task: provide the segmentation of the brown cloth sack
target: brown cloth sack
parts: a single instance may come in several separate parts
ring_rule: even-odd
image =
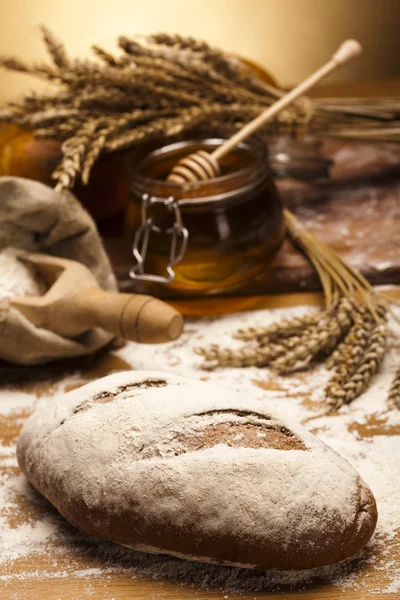
[[[117,291],[117,285],[107,256],[93,220],[71,193],[66,191],[59,193],[47,186],[31,180],[14,177],[0,177],[0,252],[6,248],[11,247],[33,252],[40,252],[79,261],[88,267],[95,276],[101,288],[108,291]],[[0,299],[0,358],[13,363],[31,365],[49,362],[63,358],[80,356],[92,353],[110,342],[113,336],[101,329],[93,329],[71,340],[47,330],[36,327],[17,310],[11,307],[8,299]]]

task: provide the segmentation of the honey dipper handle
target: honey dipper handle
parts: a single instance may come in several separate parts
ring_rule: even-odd
[[[328,62],[284,96],[246,125],[223,144],[211,153],[211,156],[218,161],[241,142],[254,133],[269,121],[284,108],[291,104],[295,100],[306,92],[335,69],[361,53],[361,46],[358,41],[349,39],[343,42],[329,62]]]

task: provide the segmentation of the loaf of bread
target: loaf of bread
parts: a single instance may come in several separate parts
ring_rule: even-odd
[[[300,425],[273,415],[263,403],[215,385],[155,372],[125,372],[109,376],[70,392],[32,415],[23,428],[17,447],[19,465],[35,488],[45,496],[71,524],[83,531],[144,552],[168,554],[186,559],[255,568],[306,569],[338,562],[355,554],[367,543],[375,528],[377,513],[373,494],[351,465]]]

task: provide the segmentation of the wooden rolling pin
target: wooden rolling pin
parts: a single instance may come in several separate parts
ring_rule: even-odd
[[[29,296],[11,299],[10,304],[21,312],[35,325],[49,330],[66,337],[74,337],[92,328],[101,328],[119,337],[143,343],[162,343],[171,341],[179,337],[183,328],[183,319],[179,312],[165,303],[151,296],[107,292],[99,288],[98,282],[88,268],[79,262],[41,254],[31,254],[19,253],[19,259],[36,269],[49,288],[44,296]]]

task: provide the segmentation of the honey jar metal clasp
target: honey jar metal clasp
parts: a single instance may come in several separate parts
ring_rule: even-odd
[[[177,200],[172,196],[167,199],[143,194],[142,198],[141,215],[141,225],[135,233],[132,250],[136,263],[130,270],[130,277],[139,280],[161,283],[171,283],[175,278],[174,265],[181,261],[186,251],[189,235],[188,231],[183,225],[181,212]],[[171,236],[171,241],[169,255],[169,260],[166,269],[168,275],[162,276],[145,272],[145,262],[151,233],[164,234]],[[153,217],[149,215],[149,208],[156,204],[161,204],[174,213],[174,223],[172,227],[164,230],[156,225],[155,226]]]

